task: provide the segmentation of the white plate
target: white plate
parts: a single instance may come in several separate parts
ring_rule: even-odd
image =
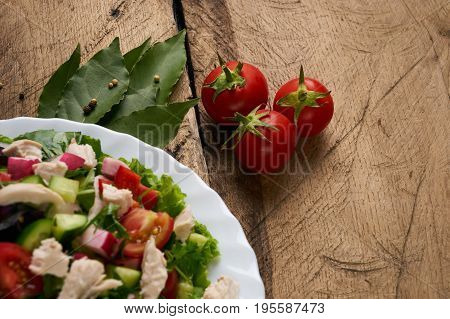
[[[227,275],[238,281],[241,287],[240,298],[265,298],[264,286],[260,276],[256,256],[246,238],[242,228],[238,221],[231,213],[217,193],[207,186],[192,170],[181,164],[163,150],[150,146],[129,135],[118,133],[96,125],[80,123],[59,119],[16,118],[9,120],[0,120],[0,134],[11,137],[15,137],[26,132],[44,129],[54,129],[58,131],[78,131],[101,140],[103,152],[115,157],[137,158],[158,175],[165,173],[171,175],[176,183],[180,185],[183,192],[187,194],[187,202],[192,208],[195,216],[200,222],[204,223],[219,242],[221,256],[219,260],[210,270],[210,280],[215,281],[220,275]]]

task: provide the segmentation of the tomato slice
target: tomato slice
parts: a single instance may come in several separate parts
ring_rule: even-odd
[[[98,187],[99,185],[99,193],[101,198],[103,195],[104,184],[112,185],[113,183],[114,182],[105,178],[99,178],[99,179],[98,183],[99,181]]]
[[[158,200],[159,194],[159,192],[155,190],[149,188],[144,185],[140,184],[138,190],[139,196],[138,196],[140,201],[145,208],[149,210],[153,209],[156,205]]]
[[[120,166],[118,170],[114,179],[114,183],[117,188],[122,189],[128,189],[132,192],[134,196],[138,196],[138,191],[140,183],[141,177],[128,168],[124,167],[125,166]]]
[[[172,217],[166,213],[156,213],[152,211],[141,208],[136,208],[128,213],[122,220],[122,224],[126,229],[130,237],[123,250],[123,255],[127,257],[140,258],[143,256],[145,245],[150,236],[155,236],[156,247],[162,249],[168,242],[173,231],[174,225],[174,221]]]
[[[115,265],[129,268],[137,270],[140,270],[141,268],[142,258],[118,258],[120,259],[115,259],[113,262]]]
[[[177,270],[173,270],[168,273],[168,276],[165,287],[161,293],[162,297],[163,296],[167,299],[176,299],[176,295],[178,284],[178,275],[176,271]]]
[[[0,182],[8,182],[12,180],[11,175],[7,173],[1,172],[0,173]]]
[[[157,219],[155,224],[158,228],[156,230],[160,232],[156,235],[155,243],[156,241],[156,247],[160,249],[161,249],[166,245],[169,240],[174,228],[174,220],[169,214],[165,213],[157,213]]]
[[[35,276],[28,268],[31,262],[31,254],[15,243],[1,242],[0,245],[0,298],[15,298],[13,299],[33,297],[42,292],[43,286],[42,276]]]

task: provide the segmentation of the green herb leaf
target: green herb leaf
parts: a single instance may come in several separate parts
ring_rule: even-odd
[[[209,240],[200,248],[195,242],[189,240],[184,243],[177,241],[173,242],[168,248],[165,253],[167,257],[167,267],[169,270],[176,269],[180,276],[195,286],[203,290],[211,284],[207,278],[207,268],[219,255],[218,245],[217,241],[201,223],[196,222],[194,229],[194,232],[198,233],[204,236]],[[202,295],[202,291],[198,293]]]
[[[44,161],[51,158],[59,155],[63,153],[66,149],[72,138],[74,138],[78,141],[82,135],[78,132],[57,132],[54,130],[40,130],[38,131],[30,132],[19,136],[14,139],[15,140],[27,139],[35,141],[42,145],[43,159]]]
[[[157,43],[147,50],[140,60],[135,66],[130,76],[130,84],[126,96],[120,104],[114,107],[104,120],[105,126],[131,114],[134,112],[143,110],[152,105],[166,104],[174,86],[178,81],[182,74],[186,63],[185,38],[186,31],[182,31],[173,37],[163,42]],[[158,74],[160,78],[159,82],[155,82],[154,76]]]
[[[131,170],[140,176],[141,176],[141,183],[146,186],[152,188],[156,189],[156,187],[159,181],[158,177],[155,175],[151,169],[147,168],[136,159],[134,157],[130,162],[123,158],[120,158],[120,160],[127,164]]]
[[[189,109],[198,103],[198,99],[197,99],[176,103],[165,106],[154,105],[133,113],[128,116],[125,116],[105,126],[111,129],[132,135],[151,145],[162,148],[168,144],[176,135],[180,125]]]
[[[78,45],[68,60],[58,68],[49,80],[45,86],[41,94],[39,101],[38,113],[38,117],[43,118],[52,118],[56,116],[58,109],[58,104],[60,100],[68,80],[72,77],[79,67],[81,54],[80,53],[80,45]]]
[[[185,201],[186,195],[181,190],[178,184],[174,183],[173,178],[165,174],[161,176],[161,177],[157,185],[151,187],[154,188],[160,192],[156,208],[157,211],[166,212],[172,217],[175,217],[180,214],[182,210],[186,207]]]
[[[95,54],[93,58],[80,68],[68,82],[65,88],[59,104],[58,117],[81,122],[94,123],[98,122],[105,114],[111,110],[112,106],[120,102],[128,88],[129,80],[129,74],[125,66],[121,51],[120,53],[119,39],[116,37],[109,47],[102,50]],[[85,114],[82,108],[88,106],[92,99],[96,99],[97,103],[95,107],[92,111]],[[110,89],[107,85],[114,79],[118,79],[118,85]]]
[[[0,134],[0,143],[9,144],[11,144],[14,140],[6,136],[4,136]]]
[[[150,38],[146,40],[141,44],[141,45],[131,50],[127,53],[124,55],[124,59],[125,65],[129,72],[131,73],[131,72],[136,64],[142,57],[145,53],[151,46],[151,40]]]
[[[119,206],[110,203],[101,210],[86,226],[87,229],[90,225],[94,225],[98,228],[106,230],[114,234],[119,238],[128,238],[128,234],[126,230],[120,223],[117,219],[117,213],[119,209]]]

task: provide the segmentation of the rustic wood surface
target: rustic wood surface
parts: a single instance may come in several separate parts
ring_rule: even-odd
[[[266,74],[273,97],[276,88],[296,75],[302,63],[308,75],[322,80],[333,92],[335,115],[328,129],[322,135],[302,142],[295,157],[291,162],[292,172],[276,176],[247,176],[236,170],[230,171],[233,161],[229,153],[219,151],[217,147],[221,138],[200,105],[197,114],[189,113],[177,138],[168,148],[177,158],[191,167],[218,192],[241,222],[258,258],[268,297],[281,298],[450,298],[450,226],[449,187],[450,5],[447,0],[385,0],[375,1],[353,0],[190,0],[176,1],[175,15],[169,0],[87,1],[0,0],[0,80],[5,86],[0,92],[0,118],[35,115],[39,93],[46,81],[59,64],[65,60],[78,42],[82,44],[84,60],[117,36],[121,38],[124,51],[137,45],[150,35],[155,40],[166,38],[177,30],[175,21],[186,23],[192,62],[189,67],[198,96],[205,76],[216,62],[216,50],[227,58],[238,58],[255,64]],[[176,96],[185,97],[191,95],[186,75],[179,85]]]

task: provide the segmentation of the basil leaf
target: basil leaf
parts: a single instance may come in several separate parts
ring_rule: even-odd
[[[45,86],[43,90],[39,99],[38,117],[43,118],[52,118],[56,116],[58,108],[58,104],[68,80],[72,77],[79,67],[81,55],[80,52],[80,45],[78,45],[70,57],[65,63],[61,65],[51,77]]]
[[[151,47],[151,40],[150,38],[146,40],[141,45],[131,50],[127,53],[124,56],[124,63],[130,74],[136,64],[150,47]]]
[[[102,50],[95,54],[93,58],[80,68],[69,81],[66,86],[59,104],[58,117],[86,123],[97,123],[105,114],[111,110],[112,106],[120,102],[128,87],[129,81],[129,74],[125,66],[121,51],[120,53],[119,39],[115,38],[109,47]],[[97,101],[96,107],[89,113],[85,116],[83,109],[94,97]],[[114,79],[118,79],[118,85],[112,89],[108,88],[108,84]]]
[[[127,116],[124,116],[110,124],[106,125],[110,129],[129,134],[134,136],[151,145],[162,148],[168,144],[176,135],[180,125],[190,108],[197,104],[198,99],[188,100],[188,101],[170,104],[166,106],[157,105],[151,106],[139,111],[137,111]]]
[[[115,106],[107,116],[103,124],[106,125],[129,115],[134,112],[144,110],[150,105],[155,105],[166,104],[174,86],[178,81],[182,74],[186,63],[185,36],[186,32],[182,31],[173,37],[161,43],[157,43],[147,50],[140,60],[135,66],[130,76],[130,82],[128,90],[125,97],[119,105]],[[159,75],[160,81],[155,84],[154,75]]]

